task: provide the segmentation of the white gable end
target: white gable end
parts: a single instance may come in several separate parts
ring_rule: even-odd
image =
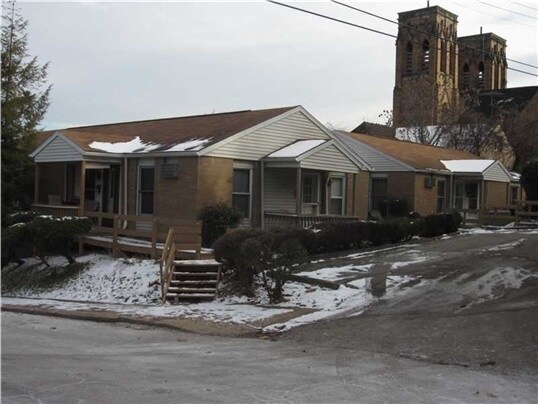
[[[44,145],[38,153],[33,156],[35,162],[52,162],[75,161],[79,161],[83,160],[83,156],[79,150],[62,136],[55,136],[51,141]]]
[[[313,122],[300,110],[294,113],[245,135],[224,143],[207,154],[209,156],[248,160],[257,160],[298,140],[315,139],[330,139],[329,135],[326,133]]]
[[[500,162],[496,160],[496,162],[492,164],[483,172],[483,176],[484,180],[490,181],[505,182],[510,182],[511,180],[509,173],[505,170]]]
[[[359,168],[334,145],[331,145],[303,159],[300,163],[301,168],[329,171],[346,172],[358,172]]]

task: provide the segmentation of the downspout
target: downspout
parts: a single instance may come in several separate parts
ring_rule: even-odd
[[[124,157],[124,179],[123,184],[124,188],[123,199],[123,211],[124,215],[128,215],[127,208],[128,208],[127,199],[128,185],[127,187],[128,171],[128,164],[127,166],[128,161],[127,157]],[[127,220],[125,220],[122,225],[123,229],[126,229],[128,224]]]
[[[264,162],[260,160],[260,188],[261,186],[260,193],[260,200],[261,198],[260,205],[261,229],[264,230],[265,228],[264,206],[264,194],[265,196],[264,189]]]

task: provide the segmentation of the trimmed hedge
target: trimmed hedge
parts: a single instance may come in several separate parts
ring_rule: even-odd
[[[18,261],[21,257],[30,255],[32,253],[48,266],[47,256],[54,254],[61,254],[71,263],[75,262],[71,252],[76,237],[86,234],[90,231],[92,224],[91,219],[84,217],[66,217],[36,216],[30,221],[16,223],[2,230],[2,266],[12,261]],[[22,215],[23,221],[32,215]]]
[[[198,217],[202,222],[202,245],[205,247],[211,247],[217,239],[226,233],[227,229],[236,227],[239,223],[243,216],[241,212],[228,206],[223,203],[219,203],[219,204],[202,208],[199,212]]]

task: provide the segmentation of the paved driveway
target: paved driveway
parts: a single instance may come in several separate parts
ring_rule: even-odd
[[[416,262],[394,270],[399,274],[422,276],[422,282],[405,292],[381,299],[359,316],[331,320],[298,328],[284,335],[284,339],[312,346],[337,346],[343,349],[356,349],[389,354],[434,363],[440,363],[506,374],[524,374],[536,377],[538,371],[538,235],[528,231],[521,232],[466,235],[394,248],[378,254],[335,260],[331,265],[376,263],[380,268],[390,266],[396,262]]]
[[[2,332],[2,403],[203,403],[220,402],[239,403],[270,402],[362,403],[499,402],[529,403],[536,398],[533,378],[494,374],[481,370],[441,365],[372,352],[360,348],[348,349],[334,345],[316,346],[291,341],[211,337],[160,330],[10,313],[4,313]]]

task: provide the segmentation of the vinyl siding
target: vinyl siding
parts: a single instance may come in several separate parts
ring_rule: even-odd
[[[489,181],[506,182],[510,182],[510,178],[506,172],[503,169],[498,161],[495,162],[483,172],[484,180]]]
[[[83,159],[81,154],[73,146],[63,139],[59,137],[57,137],[50,142],[40,153],[35,156],[34,161],[37,162],[51,162],[74,161],[80,161]]]
[[[275,169],[266,169],[264,180],[265,181],[264,188],[265,197],[264,204],[264,211],[284,213],[295,213],[296,209],[296,169],[280,168]]]
[[[337,134],[337,137],[352,150],[355,154],[361,158],[372,167],[374,171],[383,172],[398,171],[396,172],[411,171],[409,167],[390,158],[383,153],[368,145],[344,135]]]
[[[314,169],[327,171],[348,172],[357,172],[359,171],[356,165],[338,149],[333,145],[331,145],[307,157],[300,162],[300,167],[308,169]]]
[[[208,156],[231,158],[246,160],[258,160],[267,155],[295,141],[303,139],[331,139],[328,135],[306,117],[302,112],[299,111],[291,115],[248,134],[240,138],[227,143],[209,153]]]

